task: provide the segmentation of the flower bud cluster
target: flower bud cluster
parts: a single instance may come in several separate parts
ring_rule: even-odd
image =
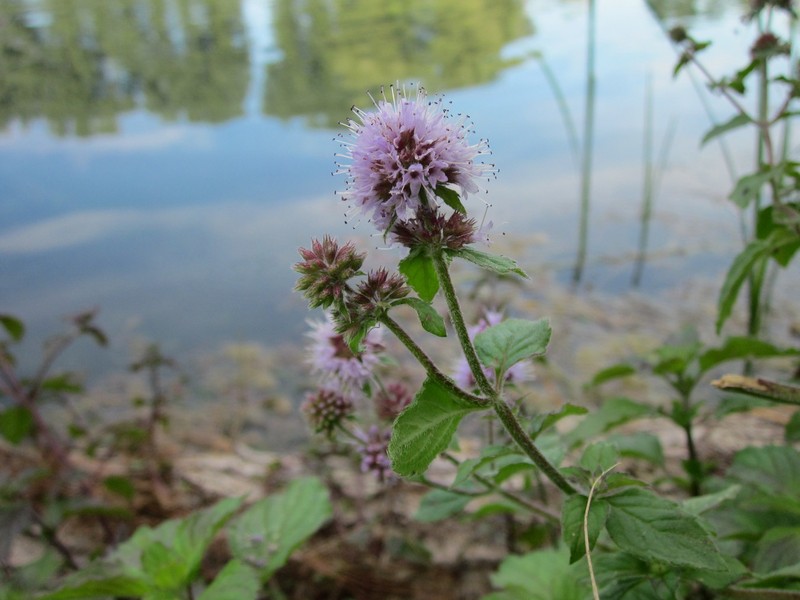
[[[352,400],[336,389],[319,388],[316,392],[308,394],[305,401],[301,406],[301,410],[316,433],[324,433],[330,436],[334,430],[338,426],[345,420],[351,418],[354,412],[354,405]]]

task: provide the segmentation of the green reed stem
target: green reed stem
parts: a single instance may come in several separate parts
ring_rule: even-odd
[[[573,283],[579,283],[582,278],[587,252],[591,182],[593,147],[594,115],[596,82],[595,71],[595,29],[596,19],[595,0],[589,0],[588,7],[587,73],[581,173],[580,214],[578,248],[576,262],[573,273]]]

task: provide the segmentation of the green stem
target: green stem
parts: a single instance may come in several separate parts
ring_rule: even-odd
[[[554,522],[560,522],[560,514],[551,510],[548,507],[522,497],[501,488],[488,479],[474,472],[471,476],[488,490],[496,493],[537,515]],[[442,457],[458,467],[462,463],[445,451],[442,455]],[[441,489],[458,493],[463,493],[444,486],[435,485]]]
[[[577,491],[548,459],[541,453],[536,445],[524,430],[510,408],[503,399],[496,399],[494,406],[495,411],[510,436],[525,453],[545,474],[558,488],[568,495],[576,494]]]
[[[523,451],[545,474],[557,487],[567,494],[575,494],[576,490],[539,450],[533,441],[527,434],[509,407],[488,380],[482,369],[473,345],[469,337],[445,258],[440,249],[434,249],[432,256],[439,281],[461,346],[478,386],[488,399],[509,434]],[[456,387],[462,395],[464,392]]]
[[[488,398],[496,398],[495,389],[489,381],[482,368],[469,335],[452,281],[449,274],[446,259],[441,249],[434,249],[432,256],[435,268],[450,314],[453,325],[471,371],[479,389]]]
[[[595,0],[589,0],[588,4],[587,63],[587,72],[585,106],[581,171],[581,183],[580,196],[581,200],[578,248],[576,262],[573,273],[573,283],[577,285],[581,281],[586,260],[587,252],[592,166],[596,80],[595,73],[595,27],[596,19]]]
[[[430,378],[434,379],[443,387],[456,396],[472,404],[485,408],[489,408],[490,402],[488,399],[479,397],[468,393],[463,390],[451,379],[441,372],[427,355],[405,331],[399,324],[388,316],[384,314],[380,317],[379,322],[388,328],[412,354],[423,367]]]

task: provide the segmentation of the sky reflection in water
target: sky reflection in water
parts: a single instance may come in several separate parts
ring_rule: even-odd
[[[543,73],[542,62],[555,74],[580,132],[586,79],[586,3],[550,0],[486,2],[453,0],[382,3],[360,0],[360,10],[338,8],[348,3],[309,2],[303,15],[291,1],[224,3],[195,0],[168,1],[163,25],[154,15],[155,0],[126,0],[105,4],[87,0],[57,2],[10,2],[2,10],[25,16],[9,39],[36,61],[85,74],[78,64],[67,65],[59,42],[81,29],[63,14],[77,7],[95,19],[96,44],[78,53],[90,71],[83,88],[69,89],[70,73],[45,85],[41,70],[25,74],[8,63],[0,72],[0,85],[19,94],[2,107],[0,139],[0,310],[23,317],[36,337],[52,330],[59,316],[95,305],[117,350],[97,359],[98,371],[128,363],[127,341],[140,336],[161,342],[168,354],[213,349],[226,340],[256,340],[272,346],[289,341],[304,331],[307,312],[301,298],[292,292],[297,247],[324,233],[361,238],[370,247],[381,246],[367,223],[344,225],[344,208],[332,194],[344,178],[332,178],[335,122],[348,116],[350,104],[369,105],[364,91],[395,79],[420,81],[434,92],[445,91],[455,110],[469,114],[480,137],[489,138],[501,174],[487,188],[495,236],[531,240],[516,257],[530,271],[548,267],[568,282],[577,244],[579,172],[553,91]],[[628,292],[639,231],[645,87],[650,76],[654,91],[654,138],[658,146],[673,121],[677,131],[656,205],[649,249],[666,257],[648,262],[641,291],[654,294],[691,276],[718,277],[736,250],[737,219],[725,196],[731,184],[715,145],[699,149],[699,139],[710,124],[687,77],[671,79],[675,55],[646,4],[637,0],[599,2],[597,17],[595,132],[588,264],[581,287],[616,293]],[[743,62],[751,35],[740,23],[737,2],[711,2],[712,11],[691,19],[698,37],[716,39],[710,65],[724,71]],[[730,138],[742,173],[749,167],[753,144],[749,138]],[[484,201],[471,197],[467,208],[481,216]],[[730,115],[723,103],[713,103],[720,121]],[[139,21],[121,18],[130,9]]]

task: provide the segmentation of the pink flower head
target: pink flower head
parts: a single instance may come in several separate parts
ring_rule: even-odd
[[[350,417],[354,411],[354,405],[351,399],[337,390],[322,387],[312,393],[307,394],[306,398],[300,408],[316,432],[324,432],[330,436],[335,428],[344,420]]]
[[[379,354],[385,349],[382,343],[382,329],[374,328],[368,332],[363,341],[363,351],[357,354],[353,353],[342,335],[336,332],[333,322],[329,315],[326,320],[321,322],[309,322],[313,330],[308,334],[312,341],[310,348],[310,362],[313,370],[324,377],[334,379],[344,388],[351,386],[360,387],[369,379],[380,360]]]
[[[397,477],[391,467],[391,462],[388,455],[388,446],[391,436],[391,429],[383,430],[373,424],[367,432],[356,430],[355,435],[360,441],[357,448],[362,457],[361,464],[361,472],[373,472],[381,483],[390,483]]]
[[[349,120],[344,124],[351,132],[352,140],[342,139],[341,143],[345,151],[340,156],[350,161],[346,164],[340,164],[337,173],[348,175],[347,189],[341,196],[367,214],[378,229],[385,233],[395,222],[414,218],[422,205],[436,203],[435,189],[440,186],[458,187],[464,197],[479,190],[475,181],[491,170],[492,166],[476,162],[478,156],[490,153],[485,139],[471,145],[467,140],[467,116],[452,118],[440,99],[429,101],[425,90],[419,86],[414,97],[391,85],[389,96],[382,90],[382,100],[373,102],[377,110],[370,113],[354,107],[353,111],[360,122]]]
[[[453,379],[462,389],[471,390],[477,386],[476,381],[465,358],[461,357],[454,368]],[[505,318],[500,312],[487,309],[476,324],[468,328],[468,334],[471,340],[474,340],[475,336],[492,326],[499,324]],[[504,384],[516,384],[533,379],[528,363],[520,362],[511,366],[505,373]],[[495,372],[487,366],[482,369],[490,382],[495,383]]]

